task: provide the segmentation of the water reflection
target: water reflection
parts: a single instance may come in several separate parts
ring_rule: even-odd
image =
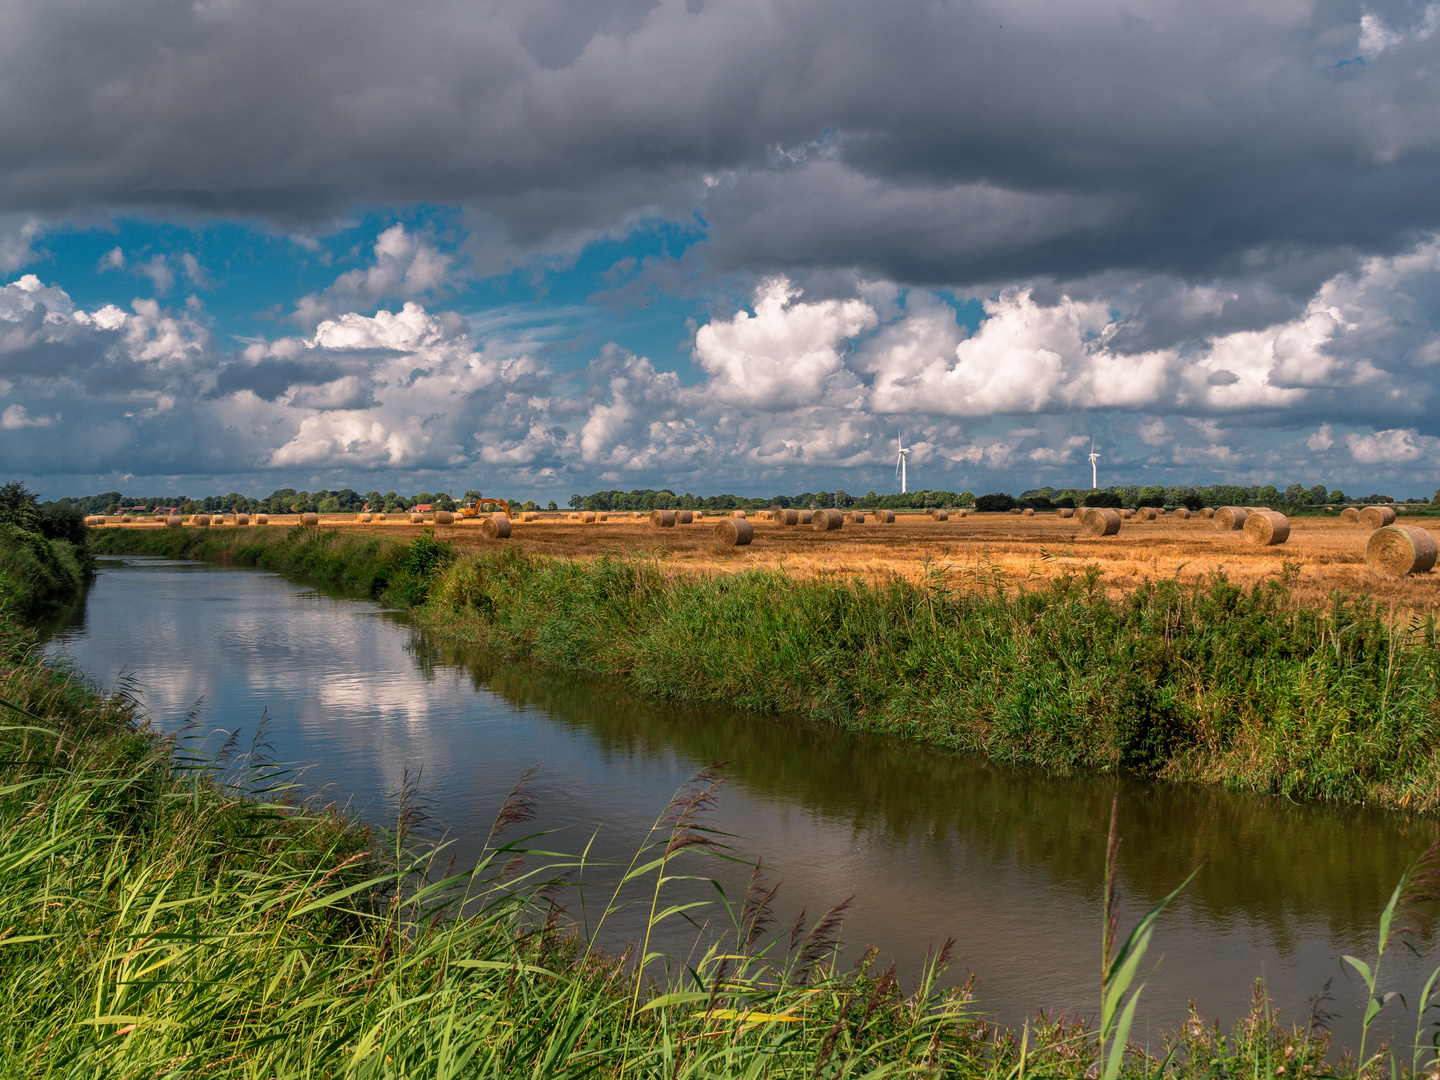
[[[206,722],[219,728],[250,727],[267,710],[277,758],[312,763],[307,779],[380,819],[405,770],[420,771],[431,809],[464,854],[476,848],[515,777],[538,760],[538,827],[563,830],[553,843],[576,851],[599,826],[598,857],[619,860],[629,855],[674,789],[711,761],[731,761],[717,823],[784,878],[782,920],[856,894],[844,937],[855,947],[873,941],[904,968],[917,966],[931,943],[955,935],[961,964],[977,972],[986,1006],[1011,1019],[1034,1007],[1091,1012],[1096,998],[1102,848],[1113,797],[1119,797],[1127,912],[1131,920],[1198,865],[1200,873],[1157,933],[1155,949],[1166,957],[1147,988],[1148,1016],[1161,1028],[1183,1015],[1187,997],[1226,1019],[1248,1007],[1248,979],[1262,974],[1291,1018],[1303,1019],[1308,999],[1335,977],[1340,1034],[1350,1040],[1362,996],[1336,962],[1341,952],[1369,953],[1376,914],[1401,870],[1438,833],[1434,820],[1284,802],[1218,791],[1103,780],[1058,780],[995,768],[941,751],[778,717],[638,700],[622,689],[519,667],[429,640],[371,604],[325,594],[269,574],[151,560],[107,565],[90,599],[84,624],[59,630],[51,647],[104,681],[132,671],[158,724],[172,724],[202,695]],[[743,888],[744,868],[716,865],[731,895]],[[1420,958],[1396,967],[1397,988],[1412,989]],[[621,939],[639,930],[634,914],[615,925]],[[682,953],[691,943],[688,931],[666,942]]]

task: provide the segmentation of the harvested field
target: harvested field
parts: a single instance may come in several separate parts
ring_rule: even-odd
[[[662,559],[677,571],[703,573],[779,567],[796,577],[856,576],[873,581],[893,574],[913,581],[943,569],[953,582],[975,581],[1015,585],[1100,569],[1099,585],[1116,594],[1150,579],[1177,578],[1184,584],[1217,571],[1246,586],[1295,566],[1297,597],[1321,606],[1335,589],[1369,594],[1399,610],[1440,611],[1440,570],[1402,579],[1381,577],[1370,569],[1364,552],[1371,532],[1340,521],[1338,516],[1291,518],[1288,542],[1264,549],[1246,543],[1241,532],[1219,531],[1199,514],[1185,521],[1169,514],[1154,521],[1130,518],[1113,537],[1089,537],[1081,529],[1079,516],[1067,519],[1049,515],[975,514],[942,522],[923,514],[900,514],[893,525],[882,525],[876,515],[827,533],[756,520],[751,545],[717,551],[711,529],[654,529],[647,518],[612,517],[588,526],[559,514],[540,514],[534,522],[517,522],[508,543],[530,554],[585,558],[609,551]],[[447,526],[413,525],[400,521],[356,523],[347,515],[322,516],[321,526],[408,540],[433,527],[437,535],[462,549],[489,546],[473,519]],[[288,528],[300,522],[298,515],[270,515],[269,529]],[[1440,518],[1412,518],[1410,522],[1440,534]],[[164,526],[147,521],[107,528],[156,529]]]

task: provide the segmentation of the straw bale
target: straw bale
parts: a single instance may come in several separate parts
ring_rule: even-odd
[[[511,535],[511,521],[504,513],[496,513],[483,516],[479,519],[480,534],[485,538],[493,540],[507,538]]]
[[[694,519],[697,521],[705,517],[705,511],[697,510],[693,512],[694,514]]]
[[[433,517],[434,523],[438,525],[451,525],[455,524],[456,519],[453,512],[445,511],[435,511]]]
[[[731,511],[731,517],[743,519],[747,517],[747,511],[740,509]]]
[[[1360,511],[1358,515],[1360,522],[1373,530],[1392,525],[1395,520],[1395,514],[1393,509],[1387,506],[1371,505]]]
[[[843,527],[843,513],[837,509],[824,509],[813,512],[812,527],[818,532],[838,530]]]
[[[1063,507],[1057,509],[1056,513],[1058,517],[1067,519],[1073,517],[1075,512],[1073,508]]]
[[[1202,517],[1208,520],[1213,518],[1216,512],[1214,508],[1204,507],[1199,512]]]
[[[1120,530],[1122,518],[1118,512],[1111,508],[1090,507],[1082,510],[1080,520],[1081,528],[1088,534],[1094,536],[1109,536],[1117,534]]]
[[[525,522],[534,522],[537,518],[537,514],[534,512],[524,512],[521,519]]]
[[[676,524],[681,525],[685,525],[693,523],[694,519],[693,511],[688,510],[680,510],[676,512]]]
[[[812,524],[813,512],[809,510],[801,510],[799,513],[799,524],[805,525],[808,524]]]
[[[413,512],[409,514],[409,522],[413,524],[419,524],[424,522],[424,514]]]
[[[1218,509],[1215,513],[1213,519],[1215,527],[1218,531],[1238,531],[1244,528],[1248,512],[1245,508],[1226,506]]]
[[[752,543],[754,533],[752,524],[744,518],[733,517],[725,519],[721,519],[715,528],[714,533],[716,543],[721,546],[741,546]]]
[[[890,524],[894,524],[896,520],[896,515],[894,511],[889,510],[882,511],[884,523]]]
[[[1365,556],[1372,570],[1381,575],[1399,577],[1431,571],[1437,561],[1437,543],[1435,535],[1422,527],[1414,525],[1388,525],[1374,531],[1367,544]]]
[[[1133,512],[1129,509],[1122,508],[1118,512],[1122,520],[1129,520],[1132,516]],[[1082,518],[1084,508],[1082,508]]]
[[[1033,507],[1028,507],[1023,510],[1023,516],[1030,517],[1035,516],[1035,511]]]
[[[865,523],[866,519],[865,513],[860,511],[853,512],[853,519],[854,523],[861,524]]]
[[[650,515],[650,521],[652,526],[657,527],[674,527],[676,520],[676,515],[674,510],[661,510],[657,509],[652,511]]]
[[[300,524],[304,527],[314,527],[319,525],[319,515],[316,513],[306,513],[301,515],[301,519]]]
[[[599,512],[596,516],[596,522],[604,522],[608,521],[608,512]]]
[[[594,523],[596,520],[596,512],[590,511],[583,511],[579,516],[580,521],[583,523]]]
[[[943,509],[935,509],[930,512],[930,515],[933,520],[937,522],[943,522],[948,520],[948,512]]]
[[[1184,507],[1179,507],[1174,512],[1174,517],[1181,520],[1187,520],[1190,516],[1190,511]]]
[[[191,516],[191,524],[200,527],[209,527],[211,520],[210,515],[201,514]]]
[[[131,523],[133,518],[129,515],[122,515],[120,518],[121,523]]]
[[[1243,527],[1244,538],[1247,542],[1260,546],[1271,546],[1285,543],[1288,539],[1290,530],[1289,522],[1285,515],[1277,512],[1261,510],[1247,514]]]
[[[1020,515],[1022,512],[1021,508],[1016,507],[1009,510],[1008,512],[1013,515]],[[933,512],[932,515],[933,518]]]
[[[776,520],[779,524],[787,526],[794,526],[799,524],[800,520],[800,515],[799,511],[792,509],[785,509],[777,512]]]
[[[268,524],[268,514],[257,514],[255,517],[255,524],[260,525],[264,525]],[[380,516],[383,520],[383,515]]]
[[[963,518],[967,516],[969,512],[968,510],[963,508],[955,511],[955,516],[958,518]]]
[[[237,514],[235,522],[236,526],[247,526],[250,522],[250,517],[246,514]]]
[[[387,520],[387,516],[384,512],[379,512],[374,515],[375,520],[378,522],[383,522]]]
[[[167,527],[179,527],[183,525],[183,520],[181,516],[177,514],[175,515],[165,515],[163,518]]]

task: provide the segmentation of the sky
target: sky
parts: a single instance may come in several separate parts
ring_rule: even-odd
[[[896,439],[905,440],[911,487],[987,492],[1089,485],[1092,438],[1102,484],[1299,483],[1412,497],[1440,484],[1440,3],[1115,0],[498,0],[18,0],[0,7],[0,470],[48,498],[97,492],[265,495],[278,487],[464,491],[565,502],[573,492],[662,486],[698,494],[896,491]]]

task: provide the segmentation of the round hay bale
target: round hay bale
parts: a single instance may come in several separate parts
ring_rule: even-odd
[[[537,516],[535,512],[524,512],[521,519],[525,522],[532,522],[536,520]]]
[[[894,524],[896,521],[896,513],[892,510],[886,510],[884,513],[884,521],[888,524]]]
[[[801,510],[799,513],[799,524],[805,525],[812,524],[813,515],[816,513],[809,510]]]
[[[1290,530],[1289,522],[1284,514],[1271,511],[1258,511],[1247,514],[1242,530],[1246,541],[1259,546],[1271,546],[1285,543],[1288,539]]]
[[[491,540],[507,538],[511,536],[511,520],[502,513],[496,513],[483,516],[479,519],[479,530],[482,537]]]
[[[657,527],[673,527],[676,523],[676,513],[672,510],[657,510],[652,511],[650,515],[650,521],[652,526]]]
[[[157,523],[164,523],[166,515],[156,514],[158,515],[153,515],[153,521]]]
[[[1190,511],[1184,507],[1179,507],[1174,512],[1174,517],[1181,520],[1187,520],[1190,516]]]
[[[1345,523],[1352,524],[1360,524],[1360,513],[1358,509],[1354,507],[1347,507],[1341,513],[1340,520]]]
[[[1022,512],[1021,508],[1016,507],[1009,510],[1008,512],[1013,515],[1020,515]]]
[[[596,520],[596,512],[588,511],[580,512],[579,519],[582,523],[594,523]]]
[[[1367,544],[1366,558],[1372,570],[1384,576],[1399,577],[1431,571],[1437,560],[1437,541],[1435,535],[1422,527],[1413,525],[1389,525],[1374,531]]]
[[[378,512],[373,515],[376,522],[385,522],[387,519],[387,515],[382,512]]]
[[[754,533],[752,524],[744,518],[733,517],[719,521],[714,530],[714,534],[717,545],[730,547],[747,545],[752,542]]]
[[[119,518],[121,523],[131,523],[133,518],[129,515],[123,515]]]
[[[201,514],[191,516],[191,524],[200,527],[207,527],[211,524],[211,519],[209,515]]]
[[[740,510],[734,510],[730,513],[732,517],[743,519],[747,517],[747,511],[742,509]]]
[[[680,510],[676,512],[676,525],[685,525],[692,524],[694,520],[694,515],[692,511],[688,510]]]
[[[247,526],[250,522],[250,516],[246,514],[236,514],[235,524],[238,526]]]
[[[256,525],[268,525],[268,514],[256,514],[254,520]],[[381,515],[381,516],[383,520],[383,515]]]
[[[1393,509],[1387,506],[1371,505],[1360,511],[1358,516],[1360,522],[1373,530],[1392,525],[1395,520],[1395,513]]]
[[[1063,507],[1057,509],[1056,513],[1059,518],[1066,519],[1072,518],[1075,512],[1073,508]]]
[[[1083,509],[1080,519],[1081,528],[1089,535],[1098,537],[1115,535],[1120,531],[1122,518],[1115,509],[1091,507]]]
[[[854,523],[861,524],[865,523],[866,519],[866,513],[857,510],[853,515],[853,519]]]
[[[1213,518],[1216,512],[1214,508],[1204,507],[1198,512],[1202,517],[1208,520]]]
[[[943,522],[948,520],[948,512],[943,509],[935,509],[930,512],[930,515],[933,520],[937,522]]]
[[[1214,515],[1213,520],[1215,527],[1218,531],[1238,531],[1244,528],[1248,512],[1245,508],[1226,506],[1218,509]]]
[[[970,511],[966,509],[960,509],[955,512],[955,516],[958,518],[963,518],[967,516]]]
[[[306,513],[301,515],[300,523],[302,527],[315,527],[319,525],[319,517],[318,513]]]
[[[373,513],[365,512],[358,515],[358,520],[363,523],[369,523],[374,521],[375,516]]]
[[[799,524],[800,520],[800,512],[794,509],[786,509],[778,511],[775,519],[779,524],[787,526],[794,526]]]
[[[1035,511],[1033,507],[1028,507],[1023,510],[1023,516],[1030,517],[1035,516]]]
[[[434,514],[434,523],[438,525],[453,525],[456,519],[453,512],[443,511],[436,511]]]
[[[705,517],[705,511],[697,510],[693,512],[694,518],[697,522]]]
[[[163,519],[165,523],[166,527],[181,527],[183,524],[183,519],[179,514],[173,515],[165,515]]]
[[[1133,512],[1129,509],[1125,509],[1121,508],[1118,512],[1122,520],[1129,520],[1132,516]],[[1084,507],[1081,512],[1083,516]]]
[[[812,527],[818,532],[838,530],[843,527],[843,514],[839,509],[831,509],[815,510],[812,517]]]
[[[424,522],[424,515],[420,513],[411,512],[408,516],[410,524],[420,524]]]
[[[597,522],[604,522],[608,521],[608,512],[599,512],[596,516]]]

